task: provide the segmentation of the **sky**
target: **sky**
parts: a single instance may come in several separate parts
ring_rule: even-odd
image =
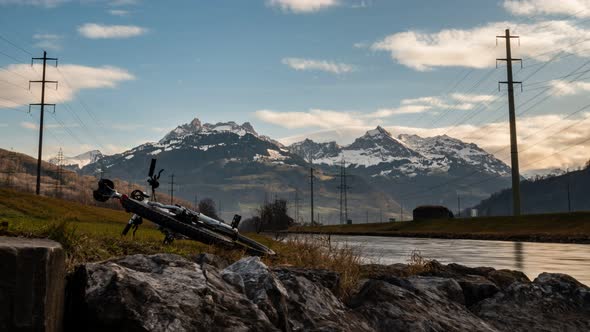
[[[95,148],[112,155],[146,142],[159,140],[168,131],[197,117],[203,122],[250,122],[259,133],[288,144],[305,138],[346,144],[379,124],[395,135],[405,133],[432,136],[444,134],[477,144],[510,164],[506,85],[497,83],[506,80],[506,65],[495,58],[505,58],[505,41],[495,38],[507,29],[521,39],[512,39],[512,54],[523,61],[514,63],[515,80],[523,82],[515,90],[521,168],[525,170],[582,166],[590,157],[590,81],[590,0],[425,0],[407,1],[373,0],[243,0],[188,1],[108,0],[0,0],[0,147],[35,155],[38,142],[39,108],[28,104],[40,102],[40,85],[28,80],[40,80],[42,70],[38,62],[31,67],[31,57],[41,57],[44,51],[59,59],[57,69],[51,61],[47,68],[47,79],[59,81],[57,91],[54,84],[47,84],[47,102],[57,104],[45,116],[44,160],[54,157],[60,148],[69,157]]]

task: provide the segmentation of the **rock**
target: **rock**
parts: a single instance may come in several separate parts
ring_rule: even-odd
[[[429,277],[413,276],[407,280],[412,284],[413,288],[428,294],[429,297],[435,297],[441,301],[449,300],[461,304],[465,303],[462,287],[455,280],[437,277]]]
[[[176,255],[166,254],[147,255],[135,255],[99,263],[91,263],[80,266],[69,277],[67,288],[67,330],[72,331],[247,331],[275,331],[279,329],[273,325],[265,314],[243,294],[236,291],[221,278],[218,271],[212,267],[204,272],[200,265]]]
[[[8,237],[0,237],[0,331],[62,331],[63,315],[65,267],[65,254],[60,244],[51,240]]]
[[[207,264],[211,265],[219,269],[223,269],[230,265],[230,263],[227,259],[220,257],[216,255],[205,253],[200,253],[192,258],[193,261],[200,265]]]
[[[349,303],[354,312],[366,319],[374,330],[380,331],[498,331],[475,316],[463,306],[455,302],[443,299],[439,296],[431,296],[432,291],[408,290],[381,280],[367,280],[356,294],[353,294]],[[420,287],[426,284],[416,284]]]
[[[222,275],[228,273],[234,273],[240,276],[243,282],[246,296],[261,309],[274,324],[283,330],[289,330],[288,318],[288,312],[286,300],[287,292],[283,285],[269,268],[261,261],[259,257],[249,257],[240,260],[234,263],[223,270]]]
[[[294,275],[303,277],[314,283],[317,283],[333,292],[335,294],[337,294],[340,286],[340,275],[335,272],[322,269],[309,269],[293,267],[279,267],[271,269],[280,276],[289,275]]]
[[[543,273],[531,283],[514,282],[508,288],[477,304],[472,310],[477,315],[501,330],[520,331],[590,331],[590,289],[580,283],[572,277],[560,274],[553,274]]]
[[[343,303],[333,293],[339,279],[338,275],[331,271],[313,269],[289,268],[282,267],[273,269],[287,291],[288,295],[287,300],[290,326],[293,331],[373,331],[361,317],[349,312]]]
[[[492,282],[486,278],[478,275],[468,275],[463,277],[456,279],[462,290],[463,295],[465,302],[464,302],[467,307],[470,307],[475,304],[494,295],[499,292],[499,288]]]
[[[495,283],[501,290],[508,288],[512,283],[516,282],[525,283],[530,282],[530,280],[523,272],[519,271],[510,270],[504,269],[499,270],[493,270],[486,274],[486,278]]]

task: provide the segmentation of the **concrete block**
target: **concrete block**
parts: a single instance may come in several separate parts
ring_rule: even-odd
[[[54,241],[43,239],[33,239],[9,237],[0,237],[0,331],[13,331],[17,332],[32,331],[46,331],[50,332],[62,330],[64,299],[65,267],[65,254],[60,244]]]

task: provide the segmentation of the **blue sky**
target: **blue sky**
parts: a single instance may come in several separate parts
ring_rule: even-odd
[[[304,137],[348,143],[369,128],[380,124],[394,133],[409,132],[427,136],[445,133],[480,145],[492,152],[507,147],[506,94],[497,91],[497,80],[505,80],[505,67],[495,68],[494,58],[502,55],[504,44],[495,45],[495,36],[509,27],[522,36],[520,47],[514,44],[514,54],[525,59],[523,70],[515,66],[517,79],[526,79],[523,92],[517,91],[517,102],[522,103],[540,93],[519,111],[548,97],[520,118],[524,168],[577,166],[589,158],[583,142],[588,128],[585,112],[568,115],[587,104],[584,69],[590,53],[589,1],[567,0],[556,6],[554,1],[540,0],[475,1],[471,0],[436,1],[304,0],[194,1],[98,0],[0,0],[0,99],[0,146],[34,155],[37,147],[38,110],[27,115],[28,103],[38,102],[39,89],[26,90],[26,79],[39,79],[40,69],[26,66],[32,55],[40,56],[43,49],[60,60],[59,71],[51,70],[48,78],[61,81],[58,93],[49,95],[58,105],[55,115],[48,115],[45,159],[53,156],[61,146],[67,156],[95,148],[112,153],[163,137],[166,131],[197,116],[204,122],[232,121],[252,123],[258,132],[289,143]],[[553,81],[577,70],[580,75]],[[503,160],[510,160],[505,150],[496,154]]]

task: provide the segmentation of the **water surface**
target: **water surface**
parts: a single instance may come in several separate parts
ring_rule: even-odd
[[[483,266],[488,266],[498,269],[509,269],[522,271],[532,280],[542,272],[566,273],[572,276],[586,285],[590,285],[590,245],[584,244],[541,243],[521,242],[445,239],[407,238],[368,236],[339,236],[331,235],[332,243],[347,244],[357,248],[366,261],[381,264],[406,263],[413,250],[419,251],[424,258],[435,259],[442,263],[456,263],[472,267]]]

